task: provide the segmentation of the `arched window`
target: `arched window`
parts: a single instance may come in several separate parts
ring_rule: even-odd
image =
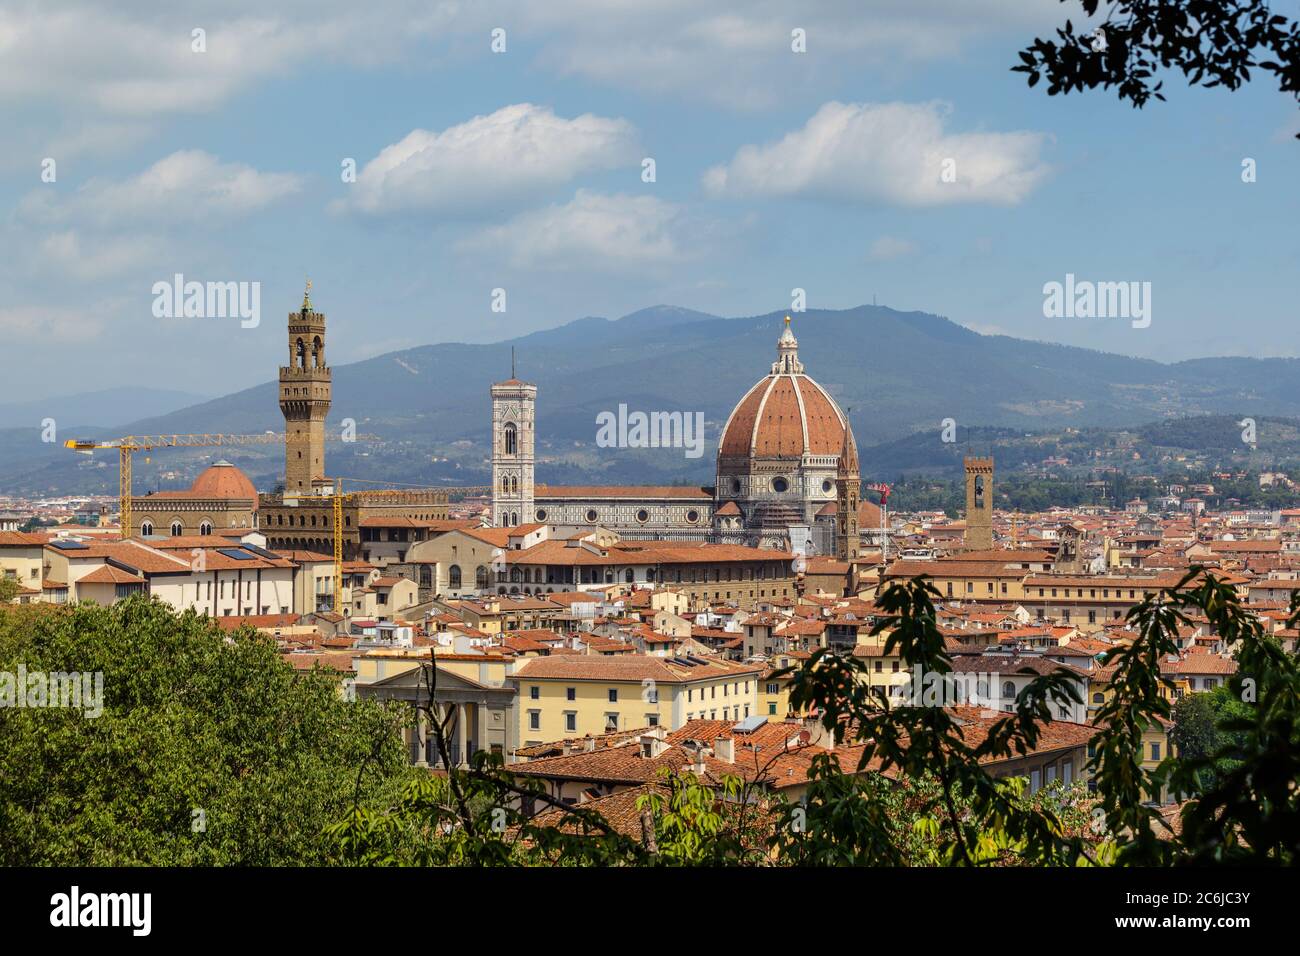
[[[323,363],[323,344],[319,336],[313,338],[312,356],[313,354],[313,363],[315,367],[321,367]]]
[[[510,478],[510,488],[511,494],[517,494],[519,490],[518,481],[517,475]]]
[[[146,520],[141,523],[140,532],[142,536],[150,536],[154,534],[154,527],[151,521]]]
[[[451,565],[449,568],[449,588],[454,590],[462,588],[462,575],[459,565]]]
[[[634,572],[632,568],[628,568],[625,572],[624,579],[625,577],[625,583],[629,584],[634,583]]]
[[[510,581],[513,583],[518,583],[522,582],[522,569],[518,566],[513,566],[510,570]],[[516,588],[511,590],[519,590]]]
[[[517,429],[514,423],[507,423],[504,427],[503,431],[504,453],[512,456],[518,453]]]
[[[475,587],[480,591],[488,590],[489,585],[489,574],[488,569],[481,565],[476,568],[475,577]]]
[[[183,533],[183,527],[181,521],[173,521],[170,526],[170,535],[174,537],[181,536]]]
[[[429,588],[433,586],[432,577],[432,570],[430,565],[425,564],[420,566],[419,577],[419,586],[422,588]]]
[[[1010,681],[1005,681],[1002,687],[1002,695],[1005,699],[1012,700],[1016,699],[1016,692],[1014,683]]]
[[[297,338],[295,345],[295,352],[296,364],[302,368],[306,369],[306,347],[304,342],[301,338]]]
[[[199,535],[211,535],[213,532],[213,525],[207,521],[203,521],[199,527]]]
[[[501,483],[501,492],[508,495],[510,487],[510,481],[509,476],[502,476]]]

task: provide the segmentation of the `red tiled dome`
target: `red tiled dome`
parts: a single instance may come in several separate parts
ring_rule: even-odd
[[[229,462],[222,460],[208,467],[195,480],[190,490],[192,494],[208,498],[223,499],[252,499],[256,504],[257,492],[251,480],[238,468]]]
[[[778,346],[779,357],[770,374],[751,388],[734,409],[720,438],[719,455],[725,458],[798,458],[804,455],[839,456],[844,443],[846,421],[838,406],[822,387],[805,374],[797,356],[797,343],[787,324]]]

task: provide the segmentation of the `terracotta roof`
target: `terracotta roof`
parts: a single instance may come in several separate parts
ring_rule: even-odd
[[[745,678],[756,676],[762,672],[762,666],[740,664],[712,659],[695,666],[676,664],[669,658],[647,656],[607,657],[598,655],[554,656],[531,659],[515,672],[514,678],[523,680],[534,679],[613,681],[641,681],[649,679],[661,683],[683,683],[732,677]]]
[[[145,579],[140,575],[120,569],[112,565],[105,564],[80,578],[77,584],[125,584],[132,583],[143,584]]]

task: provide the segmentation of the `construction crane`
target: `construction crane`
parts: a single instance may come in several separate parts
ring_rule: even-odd
[[[64,447],[83,454],[92,454],[95,450],[116,449],[119,454],[119,489],[121,536],[124,540],[132,535],[132,457],[135,452],[165,447],[202,447],[232,445],[268,444],[284,441],[284,434],[268,433],[252,435],[238,435],[211,433],[131,436],[100,441],[75,439],[64,441]]]
[[[880,496],[881,524],[881,567],[887,567],[888,541],[887,506],[891,488],[888,484],[880,483],[868,483],[861,486],[867,490],[877,492]]]
[[[334,613],[342,614],[343,544],[343,512],[344,500],[363,499],[382,501],[386,498],[397,498],[413,492],[434,492],[467,496],[479,494],[490,494],[493,490],[492,486],[439,487],[410,485],[401,487],[343,492],[343,482],[368,483],[365,479],[343,478],[334,478],[332,498],[333,522]]]

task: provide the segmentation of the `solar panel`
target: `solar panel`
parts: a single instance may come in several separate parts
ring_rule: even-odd
[[[253,544],[246,543],[240,546],[246,550],[252,552],[265,558],[276,559],[279,555],[261,547]]]
[[[766,716],[749,716],[733,726],[733,730],[742,733],[752,733],[764,725],[767,721]]]
[[[87,550],[89,546],[82,542],[66,540],[51,542],[52,546],[64,550]]]
[[[231,548],[218,548],[219,553],[236,560],[255,560],[256,555],[250,553],[239,549]]]

